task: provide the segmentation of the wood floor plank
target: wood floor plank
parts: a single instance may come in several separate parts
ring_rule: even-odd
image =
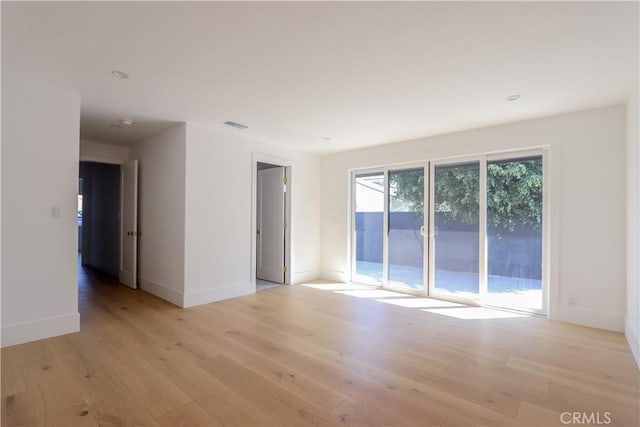
[[[81,332],[2,349],[2,425],[200,425],[225,426],[330,425],[353,426],[474,426],[561,425],[562,412],[610,413],[612,426],[639,426],[639,372],[623,335],[534,317],[465,319],[464,306],[359,286],[315,283],[305,286],[280,286],[252,295],[187,309],[179,308],[141,290],[133,291],[94,270],[81,270],[79,300]]]
[[[636,387],[602,379],[596,376],[591,376],[571,370],[559,368],[546,364],[520,358],[514,357],[507,364],[508,367],[532,373],[544,373],[546,376],[554,378],[552,381],[565,387],[579,391],[584,391],[588,394],[592,394],[605,399],[611,398],[630,406],[634,406],[638,404],[638,392]]]
[[[282,425],[296,426],[303,425],[337,425],[337,421],[317,406],[303,400],[254,373],[233,360],[223,355],[220,355],[199,364],[199,366],[211,375],[252,402],[266,412],[270,412]]]
[[[591,413],[591,412],[600,413],[610,412],[613,416],[614,420],[613,424],[622,425],[634,425],[638,423],[638,419],[639,411],[637,405],[640,399],[635,400],[636,405],[628,405],[624,402],[617,399],[615,395],[610,396],[604,399],[600,397],[590,394],[588,390],[580,391],[574,389],[570,389],[554,384],[554,380],[551,380],[550,389],[550,400],[554,403],[548,403],[546,406],[553,409],[557,412],[566,412],[564,411]]]
[[[471,424],[467,423],[449,415],[444,421],[441,425],[441,427],[468,427],[472,426]],[[534,424],[536,423],[531,423]]]
[[[340,425],[347,426],[402,426],[400,425],[414,426],[415,424],[393,415],[383,412],[373,405],[364,401],[357,401],[351,398],[349,398],[332,410],[332,415],[338,418]]]
[[[106,356],[105,360],[112,370],[129,390],[137,402],[149,410],[153,416],[160,416],[190,402],[190,397],[174,384],[138,353],[122,349],[116,357]]]
[[[558,426],[563,425],[561,416],[563,416],[561,412],[552,411],[548,409],[523,401],[517,415],[519,419],[535,424],[550,426]]]
[[[260,334],[238,328],[227,332],[229,338],[244,345],[297,370],[306,372],[313,377],[327,386],[335,389],[356,399],[363,399],[386,411],[394,413],[397,417],[415,425],[438,425],[444,418],[444,414],[430,406],[430,401],[418,402],[403,397],[394,389],[379,381],[374,381],[366,376],[343,367],[335,358],[327,359],[322,355],[315,354],[313,349],[309,349],[310,345],[287,344],[284,340],[279,340],[268,336],[267,329]]]
[[[18,394],[3,396],[2,400],[1,417],[1,426],[34,426],[38,424],[35,412],[31,408],[32,403],[28,392],[18,393]]]
[[[173,340],[175,344],[167,348],[180,353],[186,358],[196,364],[205,363],[218,354],[223,354],[240,363],[254,373],[272,382],[283,389],[324,409],[331,410],[344,401],[347,397],[331,389],[323,386],[302,373],[293,370],[286,366],[277,363],[232,341],[217,333],[212,333],[206,325],[210,324],[211,319],[200,318],[200,324],[183,321],[179,323],[191,332]],[[162,317],[155,313],[147,313],[146,315],[150,321],[156,324],[162,324]],[[170,330],[170,325],[164,325],[166,332]],[[231,322],[226,326],[232,326]]]
[[[70,344],[68,335],[48,340],[47,344],[55,351],[57,351],[57,358],[62,366],[64,367],[73,381],[84,401],[90,404],[103,400],[112,395],[116,389],[115,384],[118,384],[119,379],[104,361],[101,354],[95,350],[95,346],[85,346],[78,348]]]
[[[94,415],[87,404],[79,395],[76,388],[64,370],[55,359],[45,359],[26,365],[23,369],[27,386],[27,392],[30,399],[29,411],[32,411],[37,425],[92,426],[97,425]]]
[[[184,359],[174,352],[167,351],[149,361],[175,383],[179,387],[187,392],[196,403],[218,421],[227,426],[282,425],[266,412],[258,408],[255,404],[225,385],[202,369],[190,362],[185,363]]]
[[[2,355],[0,359],[2,381],[1,394],[2,398],[18,394],[26,391],[26,385],[23,374],[19,348],[18,346],[2,349]]]
[[[172,427],[222,427],[224,425],[218,421],[194,402],[188,404],[167,413],[156,419],[161,426]]]
[[[487,382],[485,387],[482,382],[461,381],[465,377],[457,376],[442,376],[438,374],[438,370],[432,371],[422,368],[429,365],[414,365],[411,360],[406,360],[400,355],[385,353],[384,344],[380,342],[370,348],[358,337],[352,337],[347,346],[332,339],[335,333],[323,333],[326,328],[316,328],[313,334],[315,342],[323,348],[330,348],[341,355],[341,363],[350,358],[355,370],[369,365],[396,373],[401,377],[406,377],[419,382],[426,383],[431,387],[452,392],[469,400],[496,410],[508,415],[515,416],[521,402],[512,398],[506,393],[499,393],[492,390],[496,387],[494,382]],[[254,318],[240,309],[227,312],[228,317],[238,316],[243,317],[241,324],[253,321],[259,324],[273,324],[266,319],[264,314],[259,314]],[[289,334],[301,339],[305,338],[312,333],[306,331],[298,332],[288,328]],[[333,353],[329,353],[323,357],[333,357]],[[365,375],[370,375],[365,370]]]
[[[343,402],[348,397],[319,383],[305,374],[278,363],[232,341],[227,339],[219,334],[211,333],[207,328],[196,325],[191,325],[192,331],[196,336],[184,336],[170,348],[196,364],[205,363],[218,354],[223,354],[240,363],[246,368],[277,386],[300,398],[321,408],[330,411]],[[202,341],[197,340],[196,335],[201,337]]]
[[[117,393],[103,400],[96,402],[91,405],[91,409],[100,427],[141,426],[156,426],[158,423],[146,408],[136,403],[135,397],[124,387],[118,387]]]

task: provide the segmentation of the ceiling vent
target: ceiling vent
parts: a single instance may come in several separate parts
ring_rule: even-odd
[[[243,130],[248,128],[248,126],[238,123],[230,121],[227,121],[223,123],[225,124],[235,128]]]

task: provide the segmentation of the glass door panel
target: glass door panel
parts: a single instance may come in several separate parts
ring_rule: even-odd
[[[431,258],[433,265],[432,270],[431,293],[447,298],[478,300],[480,292],[480,279],[479,275],[480,253],[480,162],[471,163],[443,164],[433,166],[433,178],[432,189],[433,199],[431,225],[432,251]]]
[[[356,282],[378,284],[382,283],[383,275],[383,251],[384,219],[385,201],[384,203],[385,181],[384,172],[375,172],[371,173],[359,173],[354,176],[355,215],[353,231],[354,235],[354,248],[352,280]]]
[[[542,155],[524,158],[492,161],[487,162],[487,242],[488,268],[486,304],[508,308],[513,308],[540,312],[543,308],[542,267],[543,245],[542,241],[543,201],[543,164]]]
[[[388,172],[388,276],[387,285],[392,288],[401,288],[411,291],[424,291],[424,262],[425,244],[424,231],[425,219],[424,215],[425,197],[425,167],[399,170],[392,170]]]

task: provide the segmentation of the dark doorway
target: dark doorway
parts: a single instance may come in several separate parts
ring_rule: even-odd
[[[82,266],[90,266],[117,278],[119,269],[120,234],[119,230],[120,224],[119,218],[120,212],[120,165],[107,164],[92,162],[80,162],[80,170],[82,210],[79,214],[80,238],[79,247]]]

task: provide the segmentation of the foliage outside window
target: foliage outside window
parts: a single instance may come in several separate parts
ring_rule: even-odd
[[[535,229],[539,229],[542,219],[542,157],[503,161],[489,162],[487,166],[487,210],[492,226],[512,232],[517,224],[527,225]],[[438,176],[435,182],[435,211],[441,213],[445,221],[457,221],[467,224],[475,224],[479,217],[479,168],[468,168],[464,165],[438,167]],[[394,174],[391,183],[392,187],[396,189],[396,198],[401,200],[417,214],[423,217],[424,207],[424,175],[419,171],[410,173]]]

